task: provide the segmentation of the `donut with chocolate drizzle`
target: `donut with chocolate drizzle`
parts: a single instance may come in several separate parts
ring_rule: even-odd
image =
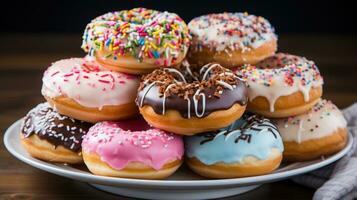
[[[236,106],[244,108],[247,103],[247,90],[245,82],[229,70],[216,63],[210,63],[205,65],[200,68],[192,68],[186,61],[182,65],[176,68],[164,68],[158,69],[150,74],[143,76],[141,82],[136,100],[141,112],[146,120],[154,126],[159,126],[165,130],[181,134],[191,134],[201,132],[197,126],[191,124],[193,130],[188,130],[190,127],[185,127],[185,131],[173,129],[167,127],[163,127],[163,117],[169,117],[168,112],[177,111],[178,113],[176,120],[186,121],[203,119],[213,114],[217,111],[223,111],[228,110]],[[157,117],[154,123],[148,117],[149,115],[143,111],[145,107],[150,107],[154,112],[150,114]],[[230,122],[234,122],[233,118],[237,119],[242,115],[238,112],[234,117],[230,116]],[[228,125],[226,120],[223,125],[216,125],[220,128]],[[189,124],[184,123],[182,124],[173,126],[186,126]]]
[[[200,134],[190,137],[185,137],[185,151],[187,165],[195,172],[202,176],[212,178],[232,178],[261,175],[270,173],[278,167],[281,162],[284,148],[282,139],[276,125],[266,118],[254,114],[246,113],[238,120],[226,127],[215,131]]]

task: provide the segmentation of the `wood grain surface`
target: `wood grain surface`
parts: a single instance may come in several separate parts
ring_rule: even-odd
[[[59,59],[85,55],[80,48],[81,40],[81,35],[34,35],[12,34],[0,34],[1,45],[0,52],[0,132],[1,136],[0,149],[0,199],[123,199],[130,199],[125,197],[120,197],[96,190],[87,184],[47,173],[36,169],[21,162],[13,157],[5,150],[2,140],[3,133],[10,124],[26,114],[28,110],[44,100],[40,93],[42,72],[50,63]],[[316,62],[325,80],[324,91],[324,97],[331,100],[341,108],[348,106],[357,100],[357,37],[345,35],[341,36],[321,35],[288,35],[279,37],[279,51],[286,52],[304,56]],[[288,180],[264,185],[254,191],[238,196],[227,198],[234,199],[311,199],[315,190],[300,186]]]

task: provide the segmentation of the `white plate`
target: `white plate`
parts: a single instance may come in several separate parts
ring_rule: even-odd
[[[162,199],[206,199],[224,197],[235,195],[254,189],[262,184],[289,178],[298,175],[323,167],[339,159],[347,153],[352,146],[353,140],[349,138],[346,147],[336,154],[317,160],[306,162],[299,162],[287,164],[283,164],[278,170],[271,174],[251,177],[230,179],[218,179],[214,180],[206,179],[194,174],[190,170],[183,166],[172,176],[165,180],[147,180],[107,177],[94,175],[84,167],[75,167],[61,164],[49,163],[33,158],[25,151],[20,142],[20,119],[8,128],[4,136],[4,143],[9,152],[16,157],[26,163],[32,166],[51,173],[77,180],[86,182],[101,190],[121,195],[139,198]]]

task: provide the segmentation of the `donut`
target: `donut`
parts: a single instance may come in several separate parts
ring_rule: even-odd
[[[247,65],[237,68],[234,71],[246,81],[248,85],[248,90],[249,102],[247,108],[249,111],[273,118],[282,118],[301,114],[306,112],[317,103],[322,95],[322,90],[323,80],[317,67],[312,60],[310,61],[303,57],[283,53],[279,53],[260,62],[255,66]]]
[[[247,101],[247,91],[245,83],[229,70],[216,63],[211,63],[204,66],[200,69],[196,68],[191,68],[186,61],[184,64],[177,68],[165,68],[157,69],[150,74],[142,77],[136,101],[140,112],[148,123],[157,128],[178,134],[185,135],[193,135],[197,133],[215,130],[227,126],[242,116],[245,109]]]
[[[202,176],[210,178],[234,178],[261,175],[269,173],[276,169],[280,165],[282,158],[282,153],[284,149],[282,140],[279,134],[277,127],[267,119],[260,116],[249,114],[245,114],[243,117],[227,127],[216,131],[200,134],[185,138],[186,157],[186,161],[188,165],[193,171]]]
[[[126,120],[118,122],[100,122],[91,127],[87,134],[84,138],[82,144],[83,159],[89,170],[96,175],[130,178],[147,179],[162,179],[167,177],[176,171],[182,163],[182,159],[184,152],[183,141],[180,136],[150,127],[143,118],[135,118],[137,119]]]
[[[106,70],[94,61],[88,58],[71,58],[58,61],[52,64],[44,73],[43,78],[42,94],[49,103],[53,107],[60,113],[79,120],[90,122],[95,122],[107,120],[116,120],[129,118],[138,114],[138,110],[135,104],[136,91],[139,85],[139,80],[137,77],[123,73]]]
[[[86,27],[83,37],[83,41],[82,48],[91,55],[94,55],[99,63],[112,70],[134,74],[146,74],[161,66],[172,66],[180,63],[185,58],[189,45],[191,37],[186,23],[177,15],[173,13],[159,11],[142,8],[134,8],[134,9],[108,13],[98,17],[91,21]]]
[[[229,68],[240,66],[244,64],[255,64],[264,59],[273,55],[277,49],[277,37],[274,32],[274,29],[267,20],[259,16],[249,15],[246,13],[221,13],[217,14],[213,14],[205,15],[195,18],[188,24],[192,37],[192,43],[189,50],[188,57],[188,61],[193,64],[197,64],[201,65],[212,62],[220,63],[223,66]]]
[[[60,114],[51,108],[47,102],[39,104],[28,113],[24,118],[20,130],[20,135],[23,146],[30,155],[45,161],[68,163],[74,164],[83,162],[81,152],[81,147],[82,137],[85,135],[92,124],[74,119]]]
[[[323,156],[332,154],[342,149],[347,144],[347,129],[346,127],[347,123],[339,109],[330,101],[326,100],[321,100],[317,103],[306,113],[284,119],[276,119],[275,121],[280,132],[285,146],[284,156],[284,160],[291,161],[299,161],[312,160]]]

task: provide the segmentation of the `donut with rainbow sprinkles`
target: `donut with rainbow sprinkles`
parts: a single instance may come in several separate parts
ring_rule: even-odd
[[[247,82],[248,86],[248,91],[249,101],[247,109],[252,112],[266,116],[266,117],[277,118],[287,117],[305,113],[317,103],[322,95],[322,90],[323,80],[317,67],[314,62],[303,57],[282,53],[277,53],[277,54],[258,63],[254,66],[250,65],[244,65],[241,67],[235,69],[235,72]]]
[[[84,33],[82,48],[91,55],[95,56],[98,62],[113,70],[133,74],[143,74],[148,73],[161,66],[171,66],[179,64],[185,58],[189,45],[191,37],[186,23],[176,14],[167,12],[161,12],[144,8],[135,8],[133,9],[107,13],[92,20],[87,26]]]
[[[219,63],[223,66],[229,68],[240,66],[244,64],[255,64],[267,57],[271,56],[277,51],[277,37],[275,34],[274,29],[267,20],[260,16],[250,15],[246,13],[220,13],[206,15],[195,18],[188,24],[192,37],[192,43],[188,55],[189,62],[193,64],[203,65],[211,62],[215,62]]]
[[[284,160],[293,161],[300,161],[311,160],[335,153],[343,148],[347,142],[347,123],[341,112],[331,101],[322,99],[312,107],[307,113],[283,119],[274,120],[279,130],[284,143],[285,150],[284,153]]]

